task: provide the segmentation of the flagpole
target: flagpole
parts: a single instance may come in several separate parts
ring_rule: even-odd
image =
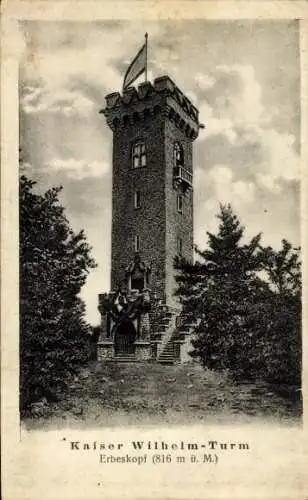
[[[147,72],[148,56],[148,33],[145,33],[145,48],[146,52],[145,69],[145,82],[147,82]]]

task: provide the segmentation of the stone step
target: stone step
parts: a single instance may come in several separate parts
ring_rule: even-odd
[[[160,358],[156,361],[160,364],[173,364],[175,363],[175,359],[173,358]]]
[[[135,355],[135,353],[134,352],[130,353],[124,352],[121,352],[114,354],[119,357],[134,357]]]
[[[159,333],[160,333],[164,334],[168,328],[169,325],[167,324],[160,324],[162,325],[158,325],[156,328],[156,332]]]
[[[174,358],[174,353],[172,352],[168,352],[162,351],[164,352],[160,353],[159,358]]]
[[[174,349],[173,345],[171,346],[166,346],[162,351],[162,355],[163,353],[166,354],[172,354],[173,356]]]
[[[108,362],[117,363],[135,363],[139,362],[139,360],[135,358],[133,359],[129,358],[131,359],[119,358],[121,359],[115,358],[111,358],[113,359],[107,360]]]
[[[161,319],[158,323],[159,326],[168,326],[170,323],[170,319],[168,318],[163,318],[165,319]]]
[[[181,328],[177,328],[177,333],[180,334],[189,334],[190,332],[190,331],[188,327],[179,327]]]
[[[115,355],[112,359],[112,361],[117,362],[136,362],[137,360],[135,354],[126,354],[122,353],[124,354],[119,354]]]
[[[151,340],[157,341],[161,340],[162,336],[163,336],[164,332],[155,332],[151,334]]]

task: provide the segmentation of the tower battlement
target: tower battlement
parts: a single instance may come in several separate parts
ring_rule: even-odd
[[[137,88],[131,87],[124,90],[122,94],[115,92],[111,93],[106,96],[106,107],[99,113],[103,113],[109,126],[113,131],[119,127],[124,127],[146,119],[159,113],[163,115],[175,124],[175,126],[181,130],[189,140],[193,141],[198,137],[199,129],[203,126],[199,122],[199,111],[184,94],[174,83],[169,76],[162,76],[155,79],[153,83],[149,82],[141,83]]]

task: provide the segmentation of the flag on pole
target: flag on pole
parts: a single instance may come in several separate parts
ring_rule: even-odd
[[[148,37],[146,33],[145,38],[145,42],[129,66],[126,72],[124,77],[123,88],[124,89],[128,87],[144,72],[145,72],[147,80],[147,39]]]

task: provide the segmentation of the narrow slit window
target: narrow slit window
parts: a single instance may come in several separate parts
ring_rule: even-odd
[[[134,248],[135,252],[139,252],[140,250],[140,236],[138,235],[135,236],[134,244]]]
[[[135,191],[134,194],[134,208],[137,209],[141,207],[141,195],[140,191]]]
[[[181,257],[183,250],[183,242],[182,238],[178,237],[177,240],[177,252]]]
[[[132,152],[132,164],[133,168],[145,167],[147,163],[146,150],[146,148],[145,143],[141,142],[140,143],[136,143],[133,147]]]
[[[183,212],[183,197],[182,195],[178,195],[177,198],[177,211],[182,214]]]

